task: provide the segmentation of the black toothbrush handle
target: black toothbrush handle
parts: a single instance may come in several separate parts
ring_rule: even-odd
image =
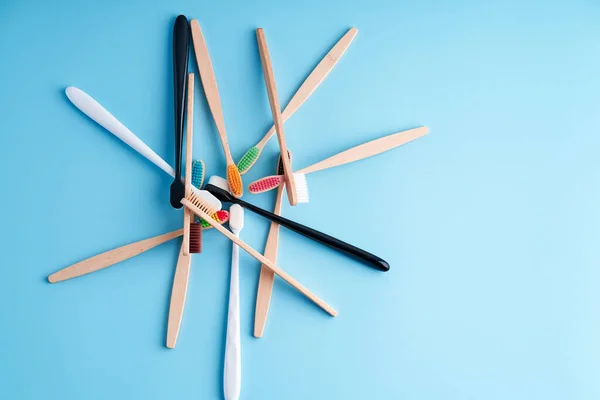
[[[319,242],[353,257],[363,261],[372,266],[376,269],[382,271],[388,271],[390,267],[386,261],[373,254],[342,241],[326,234],[311,228],[270,212],[239,199],[235,199],[234,202],[249,210],[304,236]]]
[[[181,182],[182,170],[182,150],[184,130],[184,120],[189,53],[190,33],[189,23],[187,19],[184,15],[179,15],[175,22],[173,32],[173,57],[175,120],[175,180],[172,186],[171,193],[171,205],[176,208],[182,208],[180,201],[184,196],[184,188]]]

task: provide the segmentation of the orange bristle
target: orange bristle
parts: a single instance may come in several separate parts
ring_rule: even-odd
[[[189,251],[191,253],[201,253],[202,247],[202,223],[190,223]]]
[[[227,168],[227,179],[231,193],[236,197],[241,197],[243,193],[243,185],[241,176],[238,169],[236,165],[229,165]]]

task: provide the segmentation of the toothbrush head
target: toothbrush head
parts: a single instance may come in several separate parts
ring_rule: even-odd
[[[190,194],[202,199],[209,204],[214,208],[216,212],[222,209],[222,205],[220,201],[219,200],[215,198],[215,196],[208,191],[206,190],[201,190],[193,186],[191,188],[191,194]]]
[[[251,183],[248,187],[248,191],[252,194],[258,194],[266,192],[276,188],[280,186],[284,182],[283,175],[272,175],[260,179]]]
[[[220,223],[221,224],[223,224],[229,221],[230,215],[228,211],[224,210],[219,210],[221,211],[218,211],[212,215],[212,219]],[[203,229],[211,229],[212,227],[209,223],[200,218],[199,217],[199,221],[202,225]]]
[[[292,176],[295,183],[296,188],[297,200],[298,203],[309,203],[309,196],[308,187],[306,179],[306,175],[302,173],[293,173]]]
[[[191,181],[192,185],[199,189],[201,189],[204,182],[205,174],[205,163],[201,160],[194,160],[192,163],[192,177]]]
[[[229,225],[233,233],[239,233],[243,229],[244,223],[244,210],[241,206],[237,204],[233,204],[230,208],[230,216]]]
[[[183,182],[179,178],[175,178],[173,182],[170,187],[170,202],[172,207],[178,209],[182,207],[181,201],[185,196],[185,187]]]
[[[202,249],[202,223],[192,222],[190,225],[189,248],[189,252],[194,254],[201,253]]]
[[[182,205],[185,204],[189,206],[190,204],[194,206],[202,212],[208,215],[212,215],[217,212],[216,206],[222,203],[208,191],[205,196],[197,196],[193,190],[189,195],[182,200]],[[207,192],[205,191],[199,191],[202,192]]]
[[[233,202],[236,200],[229,191],[229,186],[226,180],[218,176],[211,176],[207,185],[206,185],[204,190],[209,192],[218,199],[224,202]]]
[[[257,146],[254,146],[247,151],[242,157],[238,163],[237,167],[241,175],[242,175],[249,171],[251,167],[252,167],[259,157],[261,153],[261,149]]]
[[[284,175],[284,169],[282,160],[281,155],[281,153],[278,157],[276,172],[277,175]],[[291,164],[292,161],[292,154],[290,150],[287,151],[287,153]]]
[[[232,164],[227,167],[227,181],[231,192],[237,199],[243,195],[243,185],[241,176],[237,166]]]

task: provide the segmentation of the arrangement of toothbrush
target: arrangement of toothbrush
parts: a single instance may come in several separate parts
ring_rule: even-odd
[[[256,145],[246,152],[236,165],[231,154],[217,82],[203,33],[197,20],[190,21],[181,14],[175,21],[173,33],[174,97],[175,111],[175,166],[171,166],[93,98],[78,88],[68,87],[65,92],[69,100],[81,111],[108,131],[119,138],[173,178],[169,191],[170,204],[177,209],[183,207],[183,228],[107,251],[57,271],[48,277],[49,282],[56,283],[103,269],[138,255],[172,239],[183,236],[173,281],[167,325],[166,347],[174,348],[179,334],[187,291],[192,254],[202,253],[202,232],[213,228],[233,242],[223,382],[225,399],[238,399],[241,391],[240,300],[239,289],[239,248],[243,249],[261,264],[257,293],[254,326],[254,337],[263,337],[276,274],[331,316],[337,316],[336,310],[276,264],[280,225],[284,227],[345,254],[380,271],[388,271],[390,267],[382,258],[327,234],[281,216],[284,191],[291,207],[309,201],[306,175],[370,157],[410,142],[428,133],[426,126],[396,133],[361,144],[294,172],[292,168],[292,154],[286,144],[284,123],[312,94],[338,62],[358,33],[353,27],[341,38],[304,81],[283,111],[281,111],[271,59],[264,31],[258,28],[256,34],[265,83],[274,125]],[[226,162],[225,179],[213,175],[203,187],[206,167],[201,160],[192,160],[195,75],[188,72],[190,42],[192,42],[203,90],[221,142]],[[280,153],[274,174],[254,181],[248,187],[248,193],[257,194],[276,189],[275,205],[272,213],[241,199],[244,193],[242,178],[258,160],[268,140],[277,134]],[[244,209],[260,215],[272,222],[262,255],[239,238],[244,225]],[[223,203],[232,203],[229,212],[222,210]],[[223,226],[228,221],[231,231]],[[182,153],[185,143],[185,159]]]

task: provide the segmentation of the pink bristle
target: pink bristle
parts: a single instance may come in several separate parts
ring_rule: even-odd
[[[249,185],[249,192],[253,194],[257,194],[269,191],[273,189],[278,187],[283,181],[283,176],[279,175],[269,176],[261,179],[254,182]]]

